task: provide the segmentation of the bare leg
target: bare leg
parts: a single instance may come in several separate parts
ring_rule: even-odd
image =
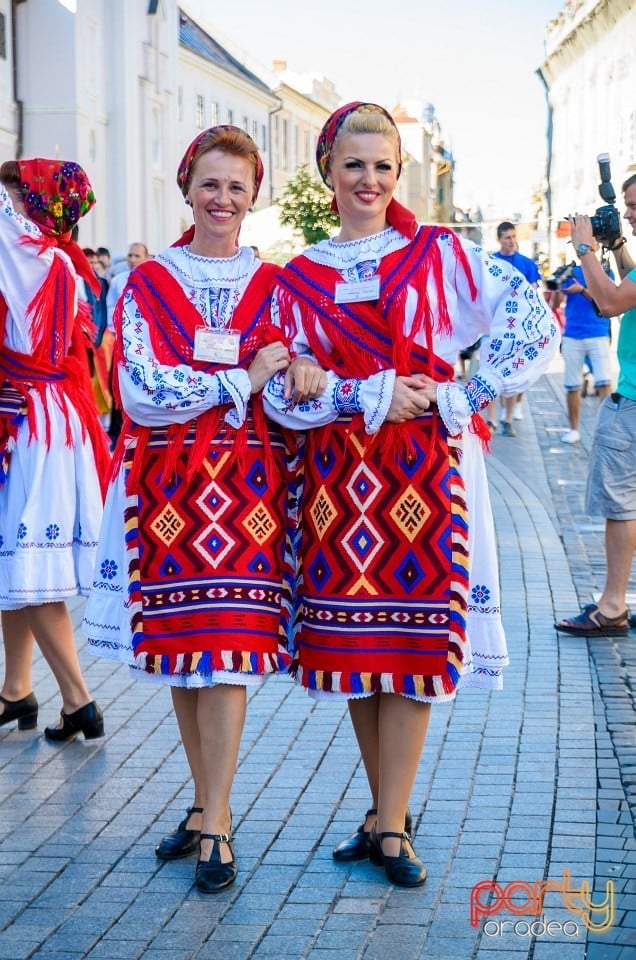
[[[174,708],[184,748],[194,783],[194,798],[191,806],[205,808],[205,787],[198,721],[198,704],[199,690],[171,687],[171,694]],[[187,829],[201,831],[202,815],[198,813],[192,813],[186,824]]]
[[[348,699],[348,707],[353,727],[360,750],[368,781],[372,800],[371,807],[377,809],[378,804],[380,769],[379,725],[378,720],[381,696],[375,695],[370,697],[352,698]],[[365,819],[364,829],[368,832],[375,821],[375,814]]]
[[[3,611],[1,615],[5,658],[5,674],[3,684],[0,693],[9,700],[19,700],[25,697],[32,691],[31,668],[34,640],[26,613],[26,607],[18,610]],[[4,705],[0,703],[0,716],[4,710]]]
[[[512,420],[512,416],[516,400],[516,396],[506,396],[502,398],[502,421],[511,424]]]
[[[67,714],[72,713],[89,703],[92,699],[86,686],[81,670],[74,640],[72,622],[65,603],[61,601],[24,608],[31,630],[59,686],[63,704],[62,709]]]
[[[607,564],[606,581],[603,593],[598,604],[599,609],[602,614],[609,617],[619,616],[626,608],[626,593],[629,581],[632,563],[636,547],[636,520],[619,521],[606,519],[606,528],[605,545]]]
[[[580,423],[580,415],[581,393],[579,388],[575,390],[568,390],[566,393],[566,398],[568,418],[571,429],[578,431]]]
[[[397,694],[385,694],[380,696],[379,721],[380,769],[377,829],[379,833],[390,831],[403,832],[406,811],[424,746],[430,713],[430,705]],[[400,839],[387,837],[383,845],[384,853],[389,856],[398,856],[400,852]]]
[[[229,833],[231,825],[230,795],[237,764],[241,738],[246,712],[246,687],[241,685],[223,684],[199,690],[197,698],[197,713],[205,805],[203,817],[203,833]],[[201,861],[209,859],[212,849],[212,841],[201,840]],[[221,862],[230,862],[232,853],[226,844],[220,844]]]

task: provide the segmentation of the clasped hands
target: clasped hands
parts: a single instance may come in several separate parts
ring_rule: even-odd
[[[259,392],[274,374],[285,370],[284,399],[293,399],[294,404],[317,398],[325,389],[327,384],[327,373],[308,357],[296,357],[293,361],[286,346],[280,340],[260,348],[247,372],[250,380],[252,394]]]
[[[438,382],[423,373],[411,376],[396,376],[392,399],[386,418],[386,422],[401,423],[414,419],[429,409],[436,401]]]

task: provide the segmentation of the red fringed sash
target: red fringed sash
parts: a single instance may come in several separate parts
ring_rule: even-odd
[[[440,382],[452,379],[452,367],[420,343],[433,344],[435,334],[449,335],[453,329],[445,295],[441,253],[437,240],[442,235],[450,236],[458,266],[466,276],[473,300],[477,292],[466,255],[457,237],[440,227],[422,226],[413,241],[403,248],[384,257],[377,271],[381,279],[381,294],[377,303],[366,302],[338,304],[334,302],[335,284],[343,278],[337,269],[314,263],[304,254],[292,260],[281,274],[279,299],[282,323],[293,329],[293,300],[301,300],[303,325],[311,350],[319,364],[341,376],[366,378],[387,368],[394,368],[401,377],[423,372]],[[410,453],[409,424],[383,424],[383,444],[388,453]],[[405,335],[404,322],[409,284],[417,288],[417,306],[411,329]],[[435,309],[431,304],[427,289],[431,278],[437,294]],[[353,427],[360,427],[362,415],[358,415]]]
[[[69,403],[77,412],[82,428],[82,438],[89,436],[92,445],[103,497],[106,491],[110,469],[110,456],[105,434],[100,424],[91,386],[82,333],[80,312],[68,330],[68,337],[62,341],[68,353],[59,358],[60,347],[56,342],[55,334],[67,336],[68,314],[55,318],[53,330],[43,330],[43,337],[31,356],[14,351],[4,345],[7,310],[7,303],[0,296],[0,371],[1,378],[23,396],[30,436],[37,436],[34,394],[38,395],[44,411],[45,421],[45,443],[49,448],[52,440],[49,402],[46,388],[50,388],[54,400],[64,415],[66,427],[65,444],[72,447],[73,439],[70,422]],[[15,419],[2,424],[2,435],[16,437],[19,426]]]
[[[153,353],[159,362],[166,365],[184,364],[209,375],[226,367],[193,359],[194,330],[203,323],[203,319],[172,274],[157,261],[147,261],[135,269],[129,279],[126,290],[132,292],[137,306],[148,325]],[[239,363],[244,368],[250,365],[259,349],[265,344],[283,339],[281,332],[272,324],[270,310],[272,290],[280,270],[275,264],[261,263],[233,312],[232,328],[241,332]],[[240,459],[245,455],[247,440],[247,422],[236,431],[222,420],[227,408],[216,406],[184,424],[169,423],[167,427],[168,449],[162,480],[166,483],[173,474],[187,434],[196,427],[196,439],[190,450],[187,478],[191,479],[202,463],[213,439],[222,426],[228,436],[234,436],[234,454]],[[127,418],[120,436],[137,436],[136,451],[127,481],[128,493],[137,489],[143,457],[152,429],[138,425]],[[251,405],[254,429],[265,450],[266,467],[271,471],[274,463],[261,395],[253,395]],[[122,331],[123,296],[117,306],[114,319],[117,332],[115,355],[116,365],[125,365]],[[118,445],[115,470],[120,462],[124,447]]]

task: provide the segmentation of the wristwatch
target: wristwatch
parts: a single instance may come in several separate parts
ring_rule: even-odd
[[[592,251],[592,247],[587,243],[581,243],[576,245],[575,249],[578,256],[580,257]]]

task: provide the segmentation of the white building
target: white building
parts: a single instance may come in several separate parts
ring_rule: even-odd
[[[612,178],[619,206],[622,202],[620,184],[636,170],[636,5],[633,0],[568,0],[560,16],[549,24],[547,30],[545,59],[538,72],[546,85],[549,114],[549,155],[547,185],[547,208],[552,262],[570,253],[563,236],[563,220],[569,213],[580,211],[591,213],[603,202],[598,194],[599,174],[596,158],[599,153],[608,152],[611,159]]]

